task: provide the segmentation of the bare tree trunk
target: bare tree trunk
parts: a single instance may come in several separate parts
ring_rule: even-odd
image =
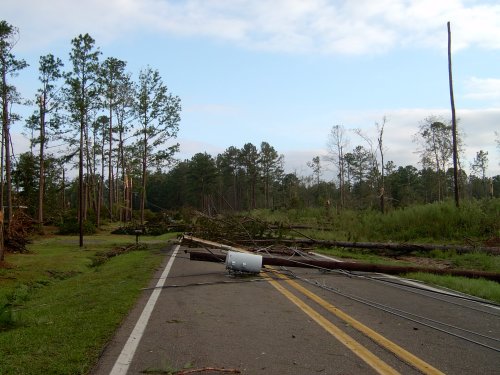
[[[459,197],[458,169],[457,155],[456,118],[454,99],[453,86],[452,72],[451,49],[451,27],[450,22],[447,23],[448,35],[448,63],[449,77],[450,97],[452,116],[452,127],[453,149],[454,180],[454,192],[456,208],[460,206]]]
[[[128,221],[132,221],[133,215],[133,180],[131,176],[129,179],[128,198],[128,203],[127,210],[129,217],[128,216]]]
[[[9,119],[8,112],[8,94],[7,90],[8,90],[6,79],[6,73],[5,68],[2,71],[2,135],[1,139],[2,143],[1,152],[1,164],[0,173],[1,177],[0,196],[0,237],[0,261],[4,260],[4,193],[4,175],[3,171],[5,159],[5,151],[8,147],[8,143],[9,142],[5,143],[5,133],[8,128],[8,123]]]
[[[62,190],[62,212],[64,213],[66,209],[66,200],[65,187],[66,189],[65,182],[65,169],[63,164],[62,167],[62,182],[61,186]]]
[[[121,181],[122,195],[118,194],[116,196],[118,199],[120,210],[120,217],[123,222],[127,221],[128,204],[127,185],[128,184],[125,166],[123,144],[123,133],[120,127],[119,136],[118,157],[116,177],[118,182],[119,174],[119,168],[121,168]],[[118,189],[118,183],[116,184]]]
[[[80,126],[80,138],[79,161],[79,207],[78,211],[79,229],[79,246],[83,248],[83,240],[84,228],[83,224],[84,218],[84,199],[85,195],[84,188],[83,162],[84,134],[84,125],[83,114],[82,114]]]
[[[140,222],[141,226],[144,225],[144,212],[145,208],[146,192],[146,182],[147,160],[147,137],[145,133],[144,138],[144,146],[142,164],[142,189],[141,193],[140,214]]]
[[[108,159],[109,157],[108,164],[109,168],[108,169],[108,181],[109,187],[108,185],[109,193],[108,199],[109,209],[109,216],[110,220],[113,220],[113,206],[114,184],[113,170],[112,159],[112,153],[113,135],[112,137],[113,130],[113,126],[112,117],[113,113],[112,109],[112,105],[110,102],[109,115],[109,148]],[[104,143],[103,146],[104,148]]]
[[[342,211],[345,206],[345,191],[344,170],[344,164],[343,147],[339,145],[338,151],[339,149],[339,161],[338,159],[339,165],[339,180],[340,200],[340,207]]]
[[[5,154],[5,197],[6,199],[5,206],[2,200],[2,208],[5,207],[6,211],[4,218],[7,222],[7,234],[10,235],[10,230],[12,218],[12,193],[11,170],[10,126],[10,120],[8,104],[6,76],[5,77],[6,72],[4,70],[3,75],[3,85],[4,89],[3,108],[3,139]]]
[[[233,210],[237,210],[239,206],[238,199],[237,188],[237,179],[236,174],[237,173],[233,172]]]
[[[43,233],[43,204],[44,200],[45,180],[45,175],[44,166],[45,162],[44,158],[45,142],[45,117],[46,99],[45,94],[40,97],[40,136],[39,166],[40,170],[39,182],[38,219],[39,231]]]
[[[101,223],[100,221],[101,217],[101,212],[103,204],[104,198],[104,182],[105,160],[105,143],[104,130],[103,133],[101,147],[101,172],[99,180],[98,193],[97,201],[96,224],[97,228],[99,228]],[[111,204],[109,208],[111,211]],[[110,183],[111,185],[111,180]]]
[[[7,212],[5,217],[7,220],[7,234],[10,235],[11,226],[13,214],[12,213],[12,188],[11,165],[10,130],[7,125],[7,127],[4,134],[5,138],[4,142],[5,146],[5,170],[6,182],[5,180],[6,186],[6,208]]]

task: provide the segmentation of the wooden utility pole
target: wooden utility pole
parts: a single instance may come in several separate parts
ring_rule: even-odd
[[[455,111],[454,97],[453,88],[452,71],[451,52],[451,31],[450,22],[447,23],[448,35],[448,62],[449,80],[450,96],[452,116],[452,127],[453,149],[454,180],[454,190],[455,202],[457,209],[459,206],[459,193],[458,170],[457,142],[456,116]]]

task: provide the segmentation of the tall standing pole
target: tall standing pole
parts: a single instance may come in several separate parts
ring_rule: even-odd
[[[447,23],[448,35],[448,62],[449,80],[450,96],[452,116],[452,128],[453,150],[454,179],[454,190],[455,202],[457,209],[459,206],[459,194],[458,171],[457,140],[456,119],[454,99],[453,86],[452,73],[451,50],[451,31],[450,22]]]

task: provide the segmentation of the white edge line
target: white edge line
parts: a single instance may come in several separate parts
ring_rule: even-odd
[[[123,348],[112,369],[109,375],[123,375],[127,373],[129,366],[132,361],[133,357],[144,332],[152,312],[162,289],[166,281],[176,255],[181,245],[176,245],[176,246],[165,268],[141,314],[135,326]]]

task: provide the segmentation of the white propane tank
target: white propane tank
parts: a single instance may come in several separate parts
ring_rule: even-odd
[[[260,255],[243,253],[239,252],[229,251],[228,250],[226,258],[226,269],[234,271],[253,273],[258,273],[261,271],[262,263],[262,256]]]

